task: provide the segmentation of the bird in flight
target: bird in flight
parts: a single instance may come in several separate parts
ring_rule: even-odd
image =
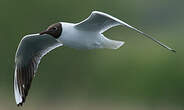
[[[14,92],[16,103],[18,106],[22,106],[26,99],[26,97],[30,88],[32,80],[36,73],[39,64],[42,57],[48,53],[50,51],[56,48],[64,45],[72,48],[81,49],[95,49],[102,48],[113,49],[117,49],[123,45],[124,43],[123,41],[119,41],[111,40],[104,36],[103,33],[104,32],[112,27],[120,25],[131,29],[156,42],[159,45],[173,52],[177,52],[175,50],[167,46],[161,42],[149,35],[112,16],[108,14],[101,12],[97,11],[93,11],[89,17],[81,22],[77,23],[73,23],[61,22],[54,24],[50,26],[44,31],[37,34],[33,34],[27,35],[23,37],[18,47],[15,57],[15,61],[14,84]]]

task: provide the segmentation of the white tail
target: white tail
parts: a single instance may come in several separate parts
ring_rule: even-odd
[[[125,42],[121,41],[117,41],[108,39],[109,38],[103,37],[105,38],[103,44],[103,48],[113,49],[117,49],[121,47]]]

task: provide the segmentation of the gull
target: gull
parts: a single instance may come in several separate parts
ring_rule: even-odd
[[[47,29],[41,32],[36,34],[32,34],[24,36],[20,42],[20,43],[16,52],[15,59],[14,85],[14,92],[16,103],[18,106],[22,106],[26,99],[26,97],[31,86],[31,83],[35,75],[39,65],[41,58],[45,55],[50,51],[56,48],[61,46],[65,46],[77,49],[96,49],[101,48],[101,49],[105,48],[110,49],[117,49],[125,43],[122,41],[111,40],[104,36],[103,33],[104,32],[112,27],[120,25],[123,26],[127,27],[135,31],[152,40],[158,44],[159,45],[173,52],[177,52],[175,50],[167,46],[161,42],[157,40],[151,36],[124,22],[108,14],[101,12],[97,11],[93,11],[89,17],[81,22],[77,23],[73,23],[61,22],[54,24],[50,25]]]

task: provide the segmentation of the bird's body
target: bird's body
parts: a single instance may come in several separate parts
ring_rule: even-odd
[[[76,27],[76,24],[71,23],[67,23],[63,22],[60,24],[62,24],[63,30],[62,34],[57,40],[63,44],[65,46],[66,46],[77,49],[88,49],[105,48],[114,48],[114,49],[119,47],[124,43],[120,41],[116,41],[119,42],[116,44],[114,40],[111,40],[107,38],[101,33],[94,31],[89,31],[91,30],[86,31]],[[109,47],[106,45],[112,45],[112,46],[113,47]],[[114,43],[114,46],[112,44]]]
[[[37,34],[26,35],[21,41],[19,45],[15,56],[15,60],[14,91],[16,102],[18,106],[23,104],[25,101],[28,94],[29,88],[30,90],[32,80],[35,75],[40,61],[42,57],[48,53],[50,51],[58,47],[62,46],[66,46],[77,49],[96,49],[100,48],[117,49],[123,45],[124,43],[123,41],[119,41],[111,40],[104,36],[103,33],[104,32],[112,27],[120,25],[127,27],[151,39],[158,44],[171,51],[176,52],[175,51],[149,35],[137,29],[118,19],[112,16],[102,12],[94,11],[88,18],[81,22],[74,24],[76,23],[71,23],[61,22],[54,24],[50,26],[44,31]]]
[[[58,41],[61,41],[63,45],[73,48],[80,49],[91,49],[95,48],[95,44],[101,41],[100,38],[101,40],[101,35],[95,32],[89,32],[81,30],[77,30],[79,29],[75,28],[75,24],[71,23],[62,23],[63,31],[61,37],[58,38]]]

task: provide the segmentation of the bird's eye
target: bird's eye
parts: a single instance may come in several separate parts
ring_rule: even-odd
[[[56,31],[57,29],[57,27],[53,27],[52,30]]]

